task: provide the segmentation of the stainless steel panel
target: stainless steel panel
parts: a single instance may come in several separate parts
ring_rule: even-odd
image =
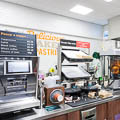
[[[94,108],[89,109],[82,111],[81,112],[82,120],[96,120],[96,107]]]
[[[0,104],[0,114],[9,112],[16,111],[28,108],[32,108],[38,106],[39,106],[40,103],[39,100],[38,101],[35,97],[31,97],[29,98],[24,98],[18,101],[16,101],[4,104]]]
[[[20,58],[22,59],[14,58],[16,59],[11,58],[7,57],[9,58],[1,58],[0,61],[4,63],[4,69],[3,73],[5,73],[1,76],[0,77],[0,114],[3,113],[17,111],[24,109],[31,108],[35,107],[40,106],[40,102],[37,98],[37,93],[36,91],[38,84],[36,84],[36,76],[33,72],[34,69],[36,64],[36,57],[35,59],[29,58]],[[13,73],[7,74],[6,69],[7,68],[6,63],[8,61],[17,61],[17,62],[21,61],[25,61],[29,62],[30,66],[30,70],[29,73]],[[25,78],[25,83],[24,81]]]
[[[36,114],[32,115],[30,114],[27,116],[22,115],[22,117],[20,117],[16,120],[43,120],[47,119],[61,115],[76,111],[85,109],[96,106],[97,105],[111,101],[115,100],[120,99],[120,94],[118,95],[113,96],[115,97],[104,99],[100,101],[88,104],[83,105],[76,107],[70,107],[69,105],[63,104],[65,105],[60,105],[61,108],[56,110],[50,111],[49,112],[44,109],[45,108],[39,109],[35,109],[35,108],[33,109]]]

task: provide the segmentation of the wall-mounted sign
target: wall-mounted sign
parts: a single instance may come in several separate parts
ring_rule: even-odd
[[[27,33],[29,34],[36,35],[37,43],[37,56],[43,56],[41,57],[46,56],[52,56],[52,57],[57,55],[57,52],[58,44],[63,37],[61,37],[52,33],[41,32],[37,32],[32,30],[28,30]],[[48,59],[47,57],[46,59]]]
[[[19,33],[4,31],[0,31],[0,55],[4,55],[6,56],[10,55],[15,56],[13,55],[18,56],[37,56],[36,47],[36,36],[27,34]]]
[[[90,48],[90,43],[88,42],[75,41],[71,40],[61,39],[60,41],[60,45],[63,46],[69,46],[73,47],[86,48]]]
[[[90,48],[90,44],[91,43],[87,42],[76,41],[76,47],[85,48]]]
[[[108,31],[104,31],[104,35],[103,33],[104,36],[103,37],[104,39],[108,39],[109,35],[109,32]]]
[[[69,40],[63,39],[60,40],[60,45],[65,46],[67,46],[76,47],[76,41]]]

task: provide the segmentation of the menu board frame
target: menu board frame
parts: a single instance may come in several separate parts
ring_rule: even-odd
[[[37,57],[37,50],[36,35],[27,34],[23,33],[14,32],[8,31],[4,31],[0,30],[0,56],[11,56],[15,57],[13,56],[24,57]]]

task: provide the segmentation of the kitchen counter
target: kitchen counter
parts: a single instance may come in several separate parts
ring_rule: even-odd
[[[116,100],[120,99],[120,95],[118,94],[116,95],[112,96],[114,97],[103,99],[101,100],[96,102],[83,105],[75,107],[72,107],[66,104],[62,105],[59,106],[62,108],[55,110],[51,111],[47,111],[43,108],[44,109],[37,109],[33,108],[33,112],[32,113],[28,113],[23,115],[22,114],[20,115],[14,116],[14,119],[17,120],[42,120],[54,117],[65,114],[76,111],[89,108],[92,107],[94,107],[101,104]]]

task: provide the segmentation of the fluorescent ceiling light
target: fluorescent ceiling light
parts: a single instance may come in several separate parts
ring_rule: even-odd
[[[69,10],[72,12],[84,15],[86,15],[92,12],[94,10],[92,9],[81,5],[77,5],[75,6],[71,9]]]
[[[106,2],[112,2],[112,0],[103,0]]]

